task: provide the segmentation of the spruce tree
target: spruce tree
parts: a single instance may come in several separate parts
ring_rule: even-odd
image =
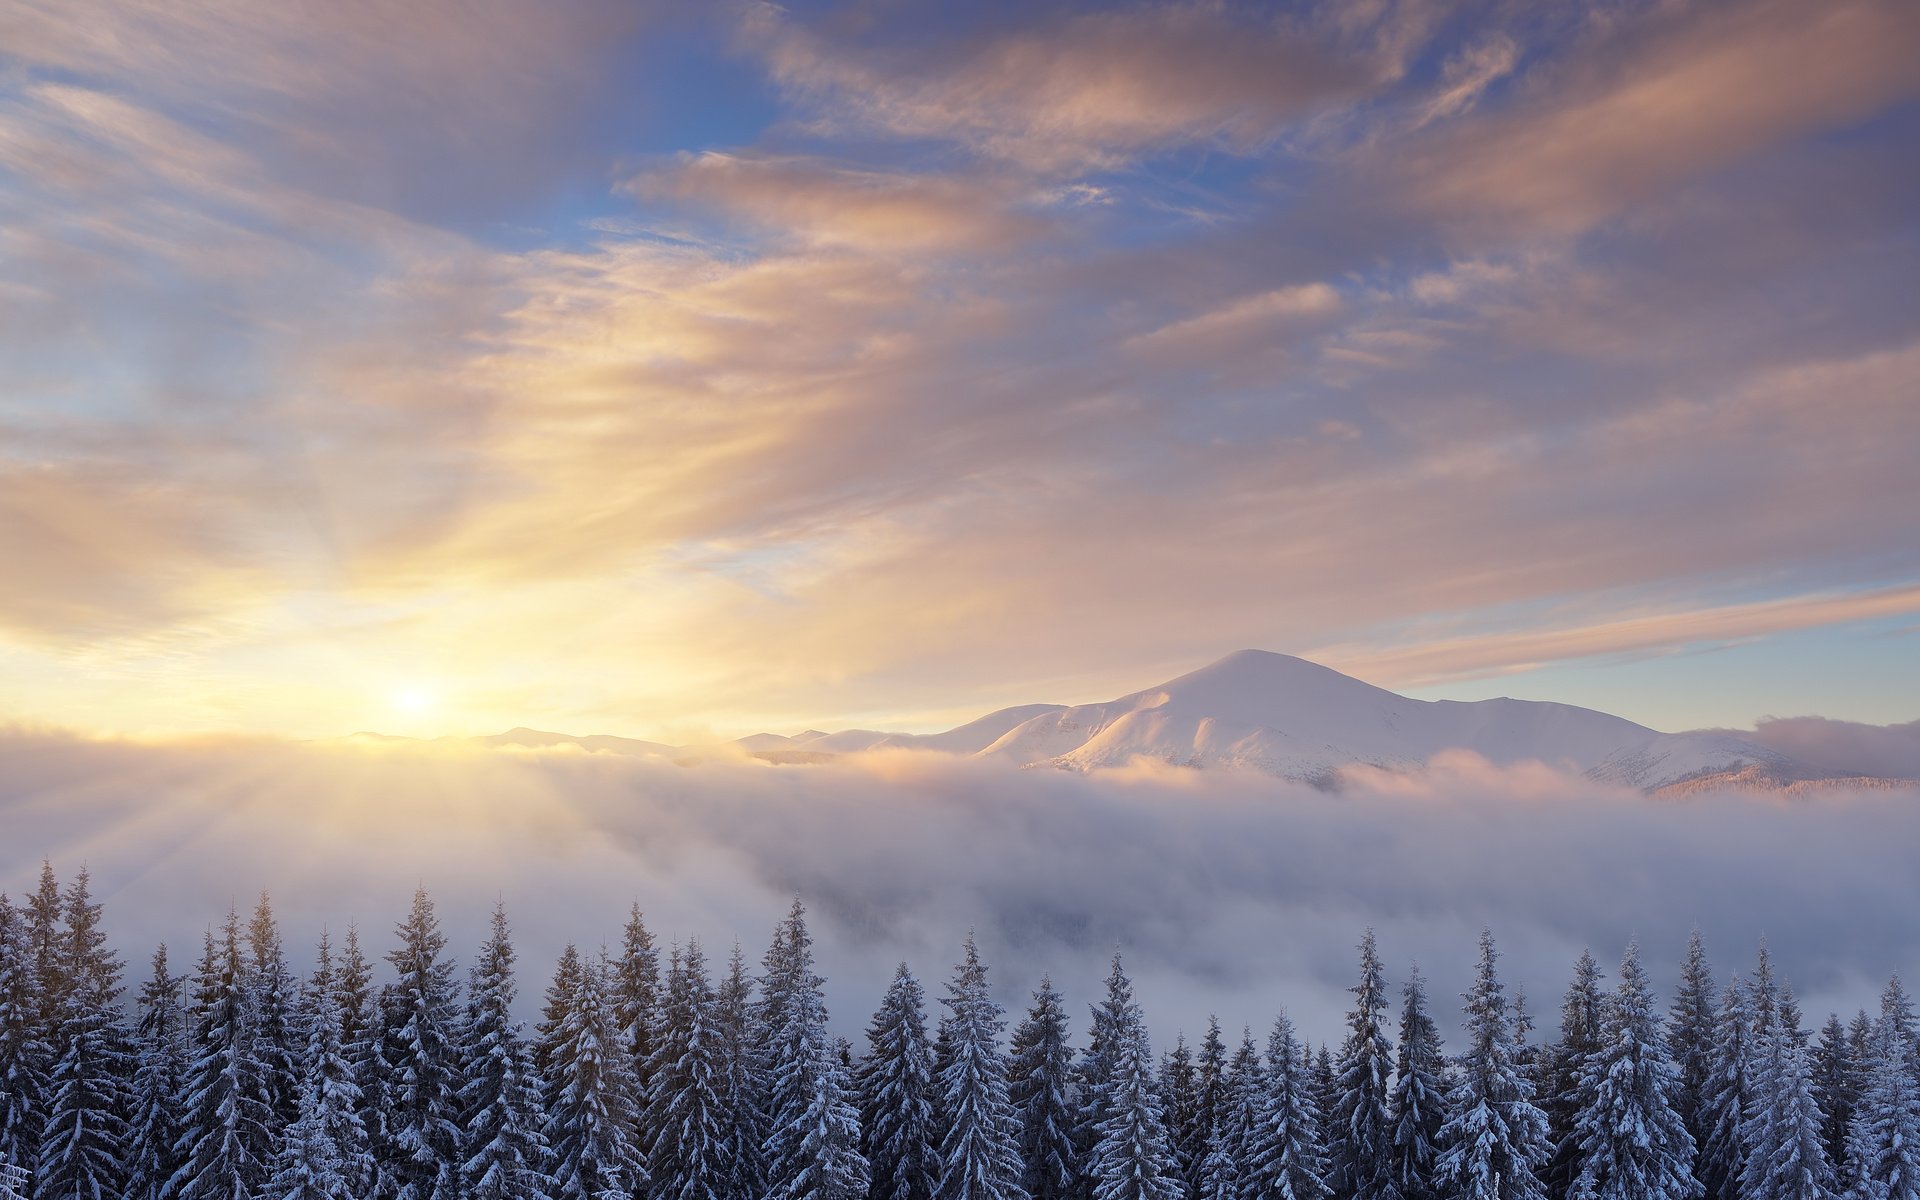
[[[297,1119],[300,1100],[300,1043],[305,1040],[296,1026],[296,990],[267,891],[263,891],[247,930],[247,946],[250,953],[249,994],[256,1057],[261,1067],[266,1096],[273,1116],[269,1126],[277,1136]]]
[[[169,1188],[181,1200],[251,1200],[269,1177],[272,1153],[269,1125],[272,1115],[265,1093],[263,1072],[254,1054],[248,995],[247,961],[243,955],[237,913],[229,912],[219,944],[209,930],[196,976],[190,1050],[193,1058],[175,1152],[181,1164]]]
[[[1833,1195],[1833,1175],[1824,1145],[1821,1110],[1814,1090],[1811,1065],[1791,991],[1783,987],[1773,1026],[1756,1034],[1756,1116],[1750,1119],[1744,1139],[1747,1152],[1740,1193],[1749,1200],[1826,1200]]]
[[[382,1096],[385,1144],[377,1152],[381,1162],[380,1200],[457,1200],[459,1193],[460,1133],[457,1091],[459,1084],[459,1015],[452,962],[445,957],[446,941],[426,891],[415,891],[409,915],[395,930],[401,944],[386,956],[398,977],[383,993],[382,1069],[385,1079]]]
[[[373,1171],[364,1125],[357,1110],[361,1096],[345,1054],[339,1000],[334,984],[330,944],[323,933],[318,949],[316,971],[309,989],[304,1020],[306,1037],[297,1092],[296,1117],[285,1133],[265,1200],[357,1200],[366,1195]]]
[[[1224,1099],[1220,1130],[1224,1150],[1234,1162],[1240,1186],[1245,1190],[1253,1185],[1246,1165],[1251,1156],[1253,1140],[1266,1104],[1266,1074],[1250,1029],[1244,1026],[1242,1039],[1230,1062],[1225,1076]],[[1334,1093],[1315,1067],[1313,1078],[1314,1092],[1321,1102],[1323,1144],[1332,1145],[1327,1133],[1333,1127],[1331,1113],[1325,1106]]]
[[[1202,1161],[1194,1200],[1238,1200],[1241,1194],[1237,1165],[1232,1154],[1228,1152],[1223,1136],[1217,1131],[1209,1137],[1207,1152]]]
[[[1337,1200],[1400,1200],[1395,1176],[1391,1121],[1387,1102],[1394,1059],[1384,1026],[1387,1004],[1385,983],[1372,929],[1366,931],[1360,944],[1360,981],[1351,989],[1357,1000],[1348,1018],[1348,1033],[1337,1063],[1337,1096],[1332,1123],[1339,1135],[1332,1145],[1330,1180]]]
[[[1553,1152],[1543,1178],[1550,1200],[1565,1200],[1582,1169],[1581,1137],[1576,1128],[1581,1111],[1583,1076],[1588,1060],[1601,1047],[1602,974],[1590,950],[1583,950],[1574,967],[1573,977],[1563,1001],[1559,1039],[1546,1051],[1540,1107],[1546,1112]]]
[[[115,1004],[120,994],[121,966],[117,955],[106,948],[100,905],[91,899],[89,873],[83,868],[63,897],[64,920],[56,958],[62,984],[63,1008],[57,1028],[56,1059],[49,1081],[46,1120],[42,1132],[33,1184],[35,1200],[100,1200],[126,1192],[127,1126],[133,1056]]]
[[[28,912],[14,906],[0,893],[0,1163],[28,1170],[36,1160],[44,1116],[50,1048],[41,1036],[39,1020],[41,1010],[35,952]]]
[[[865,1195],[870,1181],[868,1165],[859,1148],[858,1112],[850,1101],[850,1081],[828,1029],[822,979],[816,974],[802,905],[796,900],[786,921],[782,923],[766,956],[762,1008],[767,1028],[769,1116],[765,1153],[769,1196],[781,1200],[851,1200]]]
[[[1321,1139],[1321,1120],[1310,1072],[1290,1021],[1283,1012],[1277,1019],[1269,1039],[1264,1100],[1248,1134],[1248,1143],[1238,1171],[1240,1195],[1249,1200],[1324,1200],[1332,1193],[1327,1179],[1329,1159]]]
[[[1575,1123],[1570,1135],[1577,1144],[1579,1169],[1570,1186],[1570,1194],[1580,1200],[1695,1200],[1703,1190],[1693,1174],[1694,1146],[1675,1103],[1682,1083],[1671,1060],[1637,945],[1630,945],[1621,966],[1619,986],[1605,1003],[1593,1033],[1594,1049],[1585,1056],[1575,1087]]]
[[[721,1194],[723,1200],[759,1200],[765,1193],[764,1143],[766,1138],[765,1114],[769,1088],[760,1047],[763,1040],[757,1033],[753,989],[741,947],[735,943],[726,976],[717,989],[715,1008],[721,1078],[719,1083],[721,1128],[718,1153],[727,1170]]]
[[[1191,1200],[1197,1187],[1199,1170],[1206,1152],[1206,1132],[1200,1125],[1198,1079],[1192,1052],[1183,1034],[1179,1034],[1173,1049],[1162,1061],[1159,1086],[1165,1109],[1165,1116],[1175,1171],[1181,1178],[1185,1194]]]
[[[1047,977],[1043,977],[1025,1017],[1011,1037],[1009,1098],[1019,1118],[1019,1144],[1023,1164],[1022,1187],[1032,1200],[1070,1200],[1079,1178],[1074,1133],[1074,1108],[1070,1098],[1072,1083],[1072,1054],[1063,999]]]
[[[1697,929],[1691,934],[1687,954],[1668,1017],[1668,1038],[1671,1057],[1678,1073],[1678,1086],[1674,1103],[1696,1147],[1705,1147],[1710,1130],[1704,1117],[1708,1110],[1707,1094],[1714,1069],[1717,1039],[1716,988],[1705,953],[1703,937]]]
[[[1002,1008],[992,1000],[972,934],[964,941],[963,958],[942,1002],[947,1006],[950,1056],[935,1083],[946,1128],[941,1143],[937,1196],[942,1200],[1028,1200],[1021,1184],[1023,1164],[1019,1149],[1020,1121],[1009,1099],[1007,1059],[999,1044],[1005,1024]]]
[[[1196,1062],[1197,1094],[1195,1121],[1203,1138],[1208,1139],[1222,1127],[1226,1105],[1226,1050],[1218,1018],[1210,1013],[1207,1031],[1202,1040]],[[1210,1144],[1205,1153],[1212,1153]]]
[[[1846,1138],[1860,1093],[1856,1063],[1847,1030],[1836,1013],[1830,1014],[1813,1055],[1813,1089],[1821,1102],[1823,1146],[1835,1175],[1835,1191],[1841,1194],[1851,1189],[1852,1180],[1847,1170]]]
[[[541,1127],[544,1120],[539,1081],[523,1030],[512,1014],[517,991],[514,975],[515,954],[504,906],[496,906],[491,919],[491,933],[470,973],[466,1014],[461,1033],[462,1081],[458,1093],[461,1128],[459,1183],[464,1200],[545,1200],[548,1188],[548,1147]]]
[[[565,995],[550,994],[549,1013],[557,1013],[557,1024],[550,1032],[546,1085],[546,1137],[553,1154],[553,1196],[558,1200],[614,1200],[641,1193],[647,1183],[646,1167],[636,1140],[636,1101],[633,1075],[626,1044],[609,1000],[605,965],[581,958],[571,946],[554,984]]]
[[[1092,1020],[1087,1044],[1074,1075],[1078,1093],[1074,1133],[1076,1152],[1083,1173],[1076,1194],[1088,1197],[1096,1185],[1093,1169],[1093,1158],[1108,1111],[1107,1104],[1120,1031],[1132,1009],[1131,984],[1125,974],[1120,955],[1116,952],[1111,961],[1104,1001],[1091,1007]]]
[[[1437,1028],[1427,1009],[1425,983],[1416,966],[1405,983],[1396,1070],[1389,1098],[1394,1178],[1404,1200],[1436,1200],[1433,1178],[1439,1131],[1445,1122],[1445,1062]]]
[[[1912,1005],[1896,976],[1883,993],[1879,1018],[1872,1026],[1862,1098],[1855,1113],[1849,1139],[1850,1168],[1860,1200],[1920,1200],[1920,1083],[1916,1082]]]
[[[1082,1110],[1098,1114],[1095,1140],[1086,1165],[1094,1200],[1174,1200],[1182,1194],[1178,1179],[1169,1171],[1170,1159],[1162,1114],[1155,1089],[1154,1064],[1143,1014],[1131,998],[1131,988],[1116,954],[1107,1000],[1096,1023],[1098,1050],[1097,1096]]]
[[[930,1200],[939,1173],[938,1133],[934,1125],[932,1050],[926,1030],[923,989],[904,962],[900,964],[867,1031],[869,1051],[855,1075],[861,1115],[861,1147],[870,1164],[870,1200]]]
[[[1752,1022],[1747,990],[1736,977],[1723,990],[1721,1006],[1714,1022],[1712,1069],[1703,1090],[1700,1120],[1706,1139],[1699,1144],[1695,1173],[1704,1186],[1706,1200],[1740,1200],[1738,1189],[1746,1161],[1741,1132],[1752,1101],[1749,1074],[1751,1058],[1750,1034]]]
[[[1496,973],[1497,952],[1490,932],[1482,932],[1475,985],[1464,995],[1467,1045],[1459,1063],[1459,1078],[1448,1097],[1449,1119],[1440,1132],[1441,1153],[1436,1163],[1435,1182],[1441,1193],[1459,1200],[1542,1200],[1545,1193],[1538,1174],[1551,1154],[1545,1115],[1532,1101],[1531,1087],[1516,1069],[1503,990]]]
[[[614,1014],[633,1063],[639,1095],[646,1094],[652,1039],[660,999],[661,974],[658,952],[639,905],[634,902],[623,930],[622,949],[613,966],[610,983]]]
[[[648,1165],[651,1182],[648,1194],[656,1200],[725,1200],[729,1169],[725,1157],[726,1122],[724,1113],[725,1045],[718,1018],[716,995],[707,974],[706,959],[697,941],[690,940],[684,950],[673,953],[663,1001],[656,1005],[657,1019],[649,1039],[648,1090],[645,1126],[651,1137]]]
[[[179,1108],[188,1078],[185,1014],[182,1002],[182,978],[171,974],[165,945],[158,948],[152,958],[153,976],[141,988],[135,1038],[136,1064],[132,1087],[128,1147],[127,1200],[165,1200],[167,1185],[182,1162],[175,1149],[181,1132]]]

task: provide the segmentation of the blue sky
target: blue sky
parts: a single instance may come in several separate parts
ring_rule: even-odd
[[[402,12],[205,0],[166,7],[84,0],[16,7],[0,35],[0,561],[0,718],[114,732],[477,732],[520,724],[665,737],[861,722],[930,729],[1003,704],[1117,695],[1247,645],[1289,651],[1421,696],[1516,695],[1591,704],[1667,729],[1813,712],[1872,723],[1919,718],[1920,512],[1920,221],[1920,11],[1897,0],[1537,5],[1404,0],[1359,4],[918,5],[410,4]]]

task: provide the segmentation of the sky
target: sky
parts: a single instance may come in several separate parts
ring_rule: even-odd
[[[17,0],[0,7],[0,723],[145,736],[487,733],[517,725],[675,740],[820,725],[936,729],[1010,703],[1106,699],[1250,646],[1299,654],[1416,696],[1556,698],[1675,730],[1812,714],[1879,725],[1920,718],[1920,70],[1920,8],[1905,0],[1233,4],[652,4],[623,0],[269,4],[229,0]]]

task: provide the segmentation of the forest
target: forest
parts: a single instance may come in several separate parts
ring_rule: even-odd
[[[722,966],[691,939],[662,950],[635,906],[618,949],[562,953],[532,1029],[516,1018],[516,954],[504,909],[463,973],[424,890],[395,930],[381,980],[351,927],[337,946],[322,935],[310,976],[295,978],[269,901],[209,932],[190,971],[156,950],[147,979],[131,990],[84,871],[63,886],[50,865],[18,904],[0,894],[0,1194],[44,1200],[1336,1200],[1909,1200],[1920,1198],[1920,1062],[1912,1004],[1896,978],[1873,1015],[1829,1016],[1815,1034],[1762,947],[1753,969],[1718,986],[1697,933],[1664,1010],[1632,945],[1610,987],[1590,953],[1576,963],[1552,1037],[1534,1039],[1531,1019],[1504,994],[1492,933],[1482,934],[1457,1046],[1445,1047],[1420,975],[1401,981],[1397,1016],[1371,931],[1360,936],[1352,1006],[1336,1045],[1313,1047],[1284,1014],[1232,1045],[1217,1023],[1157,1055],[1118,954],[1082,1038],[1061,994],[1044,979],[1012,1026],[969,934],[932,1016],[923,984],[902,963],[856,1046],[833,1035],[803,906],[797,899],[755,968],[736,947]]]

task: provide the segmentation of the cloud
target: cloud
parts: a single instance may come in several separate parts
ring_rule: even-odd
[[[1018,194],[991,180],[856,169],[806,158],[730,154],[708,151],[644,174],[625,186],[641,198],[719,207],[759,228],[812,246],[878,253],[953,250],[1006,251],[1041,234],[1046,226],[1033,212],[1020,210]]]
[[[1114,166],[1145,154],[1187,144],[1215,144],[1239,153],[1259,152],[1320,105],[1354,97],[1365,90],[1375,69],[1278,22],[1242,19],[1214,5],[1165,5],[1071,17],[1052,26],[994,33],[955,52],[920,56],[840,45],[796,23],[769,4],[753,8],[744,35],[765,58],[773,78],[797,100],[823,113],[826,120],[907,137],[958,141],[991,156],[1045,171]]]
[[[803,770],[716,762],[692,769],[618,755],[226,740],[140,744],[14,730],[0,740],[0,814],[11,834],[0,851],[0,876],[17,895],[47,854],[64,873],[90,866],[116,947],[134,961],[159,939],[184,947],[231,905],[271,889],[294,947],[353,920],[375,950],[417,882],[433,890],[460,951],[478,945],[496,896],[512,911],[531,980],[542,978],[564,941],[615,940],[628,900],[638,899],[662,939],[695,935],[717,947],[738,936],[752,954],[795,892],[812,907],[838,1026],[856,1031],[899,958],[937,976],[967,928],[976,928],[1008,1005],[1049,970],[1077,1005],[1091,999],[1111,950],[1124,950],[1160,1036],[1199,1028],[1207,1013],[1260,1026],[1284,1003],[1321,1039],[1335,1035],[1360,928],[1374,925],[1396,978],[1417,958],[1442,997],[1465,987],[1477,929],[1493,925],[1511,973],[1546,1011],[1583,945],[1607,960],[1635,935],[1668,981],[1692,926],[1703,929],[1721,970],[1744,964],[1762,932],[1812,1011],[1866,1002],[1889,971],[1911,969],[1920,939],[1905,919],[1920,893],[1908,854],[1920,815],[1912,794],[1827,795],[1783,805],[1736,795],[1663,803],[1525,765],[1503,771],[1471,756],[1449,756],[1421,776],[1357,770],[1337,795],[1232,772],[1201,773],[1148,764],[1084,777],[899,751]]]
[[[1623,23],[1616,37],[1601,36],[1512,97],[1504,111],[1484,114],[1446,135],[1394,150],[1413,202],[1451,221],[1503,227],[1518,223],[1549,233],[1577,233],[1633,204],[1693,180],[1785,140],[1854,123],[1920,90],[1909,64],[1920,50],[1920,14],[1899,0],[1848,0],[1815,6],[1772,0],[1766,3],[1708,7],[1677,18]],[[1431,102],[1444,110],[1453,105],[1451,88]],[[1487,72],[1501,63],[1497,53],[1481,65]],[[1482,71],[1464,68],[1463,85]]]
[[[1750,737],[1816,769],[1838,772],[1859,772],[1897,778],[1920,778],[1920,721],[1881,726],[1809,716],[1762,719]]]

